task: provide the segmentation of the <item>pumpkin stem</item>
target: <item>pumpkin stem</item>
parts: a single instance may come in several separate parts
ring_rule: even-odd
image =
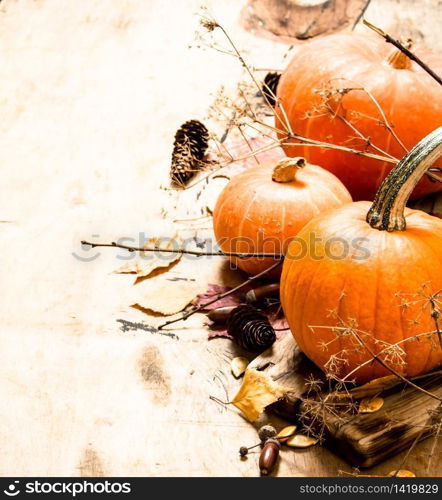
[[[302,157],[296,157],[292,158],[286,157],[280,160],[279,160],[273,171],[272,176],[272,180],[281,183],[290,182],[295,181],[296,177],[297,170],[306,167],[306,160]]]
[[[390,54],[387,60],[392,67],[396,69],[407,69],[407,70],[411,69],[412,63],[411,59],[403,52],[395,48]],[[404,45],[406,49],[410,50],[413,44],[412,39],[408,39]]]
[[[439,127],[423,139],[410,151],[405,155],[382,183],[377,193],[366,219],[370,226],[379,230],[394,231],[398,230],[402,231],[406,230],[406,221],[404,215],[405,206],[412,192],[425,173],[442,154],[442,127]]]

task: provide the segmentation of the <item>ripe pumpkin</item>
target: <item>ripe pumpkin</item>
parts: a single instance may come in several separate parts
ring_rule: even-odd
[[[265,253],[281,255],[286,249],[291,238],[295,236],[306,223],[319,214],[352,201],[349,192],[337,178],[319,166],[306,164],[304,158],[284,158],[276,164],[259,165],[248,169],[233,178],[222,191],[217,201],[213,216],[214,232],[220,249],[225,252],[250,253]],[[274,263],[276,259],[256,257],[245,258],[231,257],[230,260],[241,269],[254,275],[263,271]],[[281,273],[280,267],[266,277],[278,277]]]
[[[406,152],[387,129],[381,113],[373,97],[385,114],[395,133],[407,149],[411,148],[423,137],[439,126],[442,112],[442,91],[439,85],[421,68],[396,49],[379,39],[355,34],[335,34],[312,41],[301,47],[281,77],[277,89],[279,104],[276,108],[276,127],[284,131],[285,113],[294,133],[312,139],[383,155],[379,151],[367,146],[367,142],[358,136],[358,132],[369,138],[371,143],[399,160]],[[373,200],[378,187],[395,164],[361,156],[356,157],[344,151],[305,146],[290,146],[296,140],[286,140],[284,148],[288,156],[302,155],[309,161],[323,166],[338,177],[350,191],[354,200]],[[426,177],[421,180],[411,197],[418,198],[424,195],[442,190],[441,184],[432,182]],[[416,53],[437,73],[442,73],[442,58],[426,50],[416,49]],[[286,135],[280,132],[280,138]]]
[[[396,371],[410,377],[426,372],[442,364],[442,350],[437,333],[424,334],[437,331],[436,319],[442,304],[442,219],[405,207],[408,197],[423,174],[442,153],[442,126],[425,138],[404,157],[383,183],[371,207],[369,202],[356,202],[334,210],[313,220],[304,227],[289,247],[284,261],[281,282],[281,302],[293,335],[302,351],[320,368],[336,377],[347,377],[360,383],[391,374],[382,364],[372,359],[373,353]]]

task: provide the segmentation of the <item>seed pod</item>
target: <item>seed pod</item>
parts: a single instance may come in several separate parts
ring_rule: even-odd
[[[247,305],[242,305],[237,307],[230,313],[227,324],[227,331],[229,335],[233,337],[237,344],[243,348],[250,351],[262,351],[270,347],[276,341],[276,336],[273,328],[270,324],[268,318],[262,314],[254,307]]]
[[[206,126],[198,120],[189,120],[182,125],[177,131],[175,135],[174,147],[172,157],[170,176],[173,183],[180,185],[184,185],[201,167],[201,162],[207,149],[209,136]]]
[[[275,104],[275,99],[277,87],[281,74],[277,72],[270,72],[266,74],[264,79],[264,83],[262,87],[262,91],[271,105],[274,106]]]
[[[255,289],[249,290],[245,295],[245,301],[249,304],[253,304],[261,301],[267,298],[279,297],[280,286],[279,283],[273,283],[271,284],[262,286]]]
[[[225,306],[223,307],[219,307],[215,309],[210,310],[207,316],[211,320],[216,323],[226,323],[230,314],[236,307],[237,306]]]
[[[273,470],[277,462],[279,455],[280,445],[278,439],[268,439],[264,445],[260,455],[259,464],[260,471],[262,475],[269,475]]]

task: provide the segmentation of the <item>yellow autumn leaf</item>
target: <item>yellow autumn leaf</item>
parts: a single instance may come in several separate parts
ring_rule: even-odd
[[[133,259],[114,271],[114,273],[123,274],[137,274],[137,279],[149,276],[154,270],[161,268],[166,268],[181,259],[182,254],[156,251],[157,252],[141,252]],[[180,241],[176,233],[172,238],[153,237],[146,242],[143,246],[143,248],[156,248],[156,247],[170,250],[177,247]]]
[[[384,403],[384,399],[380,397],[373,397],[371,398],[365,398],[360,401],[359,409],[359,413],[372,413],[377,411],[382,407]]]
[[[264,373],[253,369],[246,369],[243,382],[239,391],[231,403],[244,413],[248,420],[252,422],[257,420],[266,407],[284,396],[291,389],[282,386],[274,382],[270,377]]]
[[[356,399],[368,398],[369,397],[374,396],[399,384],[402,381],[394,375],[387,375],[389,376],[380,377],[358,387],[356,387],[344,394],[349,395]]]
[[[138,306],[144,309],[167,316],[180,312],[192,301],[199,289],[198,285],[192,284],[182,284],[166,285],[160,288],[154,289],[147,294],[138,299],[133,305]]]

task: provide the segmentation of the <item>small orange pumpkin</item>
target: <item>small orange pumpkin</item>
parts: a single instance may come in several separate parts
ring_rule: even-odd
[[[307,43],[298,50],[279,80],[277,91],[278,100],[276,126],[283,131],[286,118],[295,133],[308,138],[382,155],[372,144],[399,160],[406,152],[403,147],[410,149],[423,137],[439,126],[442,112],[442,92],[440,86],[420,67],[395,48],[391,53],[391,47],[378,37],[365,36],[361,34],[333,34]],[[309,161],[323,166],[338,177],[349,190],[354,200],[373,200],[378,188],[394,164],[337,150],[289,144],[297,141],[286,140],[284,148],[288,156],[303,155]],[[442,185],[423,177],[411,197],[418,198],[424,195],[442,190]],[[419,49],[415,51],[436,73],[442,73],[442,58],[425,49]],[[386,129],[383,113],[403,145]],[[370,145],[360,136],[370,139]]]
[[[314,217],[326,211],[351,202],[351,196],[343,185],[335,176],[318,166],[307,164],[303,158],[284,158],[277,163],[252,167],[233,178],[219,195],[214,211],[213,220],[215,236],[221,250],[225,252],[248,253],[261,253],[281,255],[286,249],[291,238],[295,236],[304,225]],[[263,271],[274,263],[275,259],[255,257],[246,258],[230,257],[231,261],[240,268],[253,275]],[[280,268],[266,277],[280,276]]]
[[[442,153],[442,126],[425,138],[401,160],[383,183],[371,207],[369,202],[351,203],[310,221],[290,245],[284,261],[281,282],[281,301],[292,332],[300,348],[314,363],[334,377],[346,377],[361,383],[390,374],[389,367],[409,377],[424,373],[442,364],[442,333],[437,318],[442,315],[442,220],[420,211],[404,208],[408,198],[421,177]]]

